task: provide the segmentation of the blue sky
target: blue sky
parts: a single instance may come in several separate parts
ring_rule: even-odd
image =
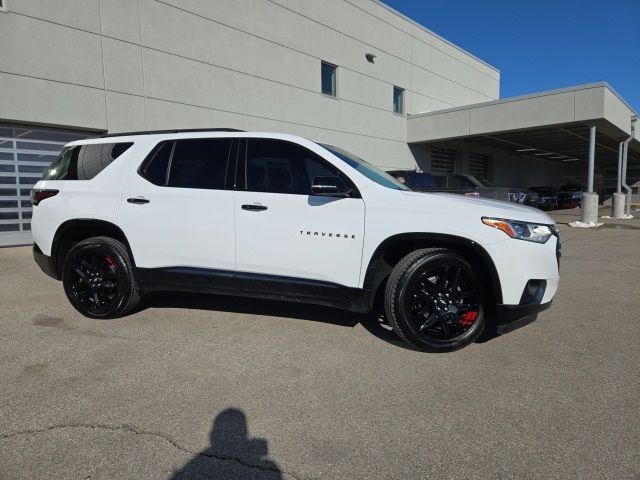
[[[501,70],[501,98],[599,81],[607,81],[636,111],[640,113],[640,0],[616,0],[598,1],[576,0],[386,0],[387,4],[497,68]]]

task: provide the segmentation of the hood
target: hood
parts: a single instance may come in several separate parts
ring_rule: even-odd
[[[415,197],[416,201],[424,200],[425,206],[433,207],[431,199],[435,198],[438,199],[438,208],[464,209],[468,213],[480,217],[490,217],[507,219],[540,224],[555,224],[554,219],[544,212],[538,209],[514,203],[479,197],[473,197],[456,194],[442,193],[430,193],[403,191],[402,194],[411,197]]]

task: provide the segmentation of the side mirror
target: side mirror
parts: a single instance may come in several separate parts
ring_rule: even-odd
[[[311,190],[314,195],[323,196],[347,197],[352,193],[352,189],[348,187],[340,177],[336,176],[319,176],[314,178]]]

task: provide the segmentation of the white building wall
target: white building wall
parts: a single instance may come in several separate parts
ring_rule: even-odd
[[[110,132],[163,128],[232,127],[247,130],[268,130],[300,134],[316,140],[339,144],[383,167],[410,168],[415,162],[406,141],[406,117],[392,113],[393,85],[405,88],[406,113],[417,113],[495,99],[499,96],[499,72],[374,0],[366,0],[138,0],[68,0],[60,3],[43,0],[10,0],[7,13],[0,13],[0,44],[12,46],[0,52],[0,121],[56,125]],[[338,64],[338,99],[320,94],[320,60]],[[366,61],[365,52],[377,55],[374,65]]]

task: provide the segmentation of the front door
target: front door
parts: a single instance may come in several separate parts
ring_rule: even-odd
[[[313,152],[298,144],[274,139],[248,139],[246,154],[239,164],[235,196],[236,260],[238,276],[245,273],[316,280],[357,288],[359,281],[364,233],[365,202],[356,194],[350,198],[315,196],[310,192],[314,177],[340,175],[348,181],[336,168]]]
[[[138,268],[187,267],[195,269],[228,271],[231,276],[235,270],[234,193],[227,181],[227,169],[235,163],[230,160],[236,141],[223,138],[206,138],[162,142],[154,150],[138,175],[134,176],[125,188],[118,221],[129,242]]]

